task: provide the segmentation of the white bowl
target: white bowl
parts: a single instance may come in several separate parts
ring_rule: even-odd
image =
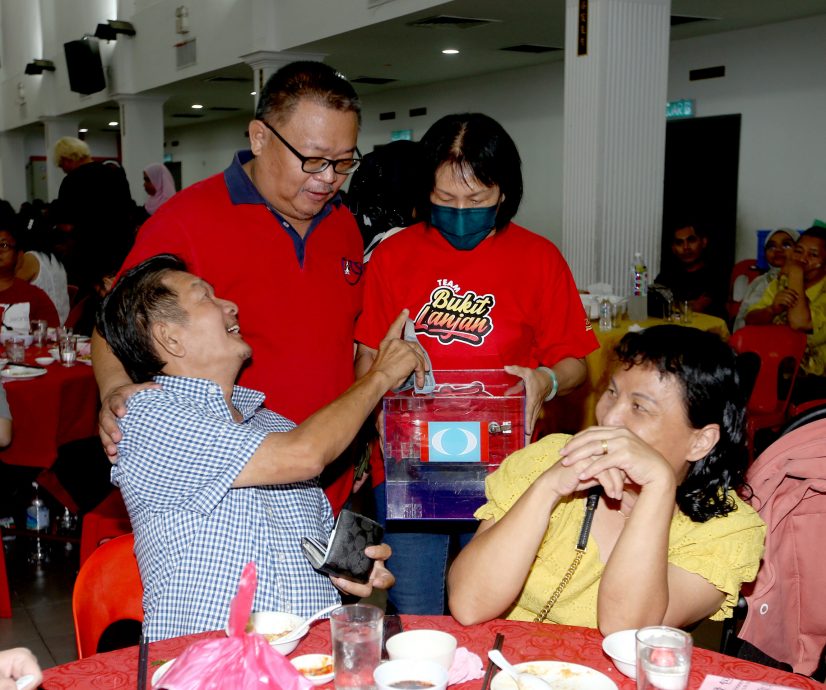
[[[449,670],[452,665],[457,645],[457,639],[448,633],[436,630],[413,630],[396,634],[386,641],[386,649],[391,660],[410,660],[433,661],[439,663],[445,670]]]
[[[52,357],[47,357],[39,357],[35,358],[35,362],[39,365],[43,366],[47,366],[53,363],[56,360]]]
[[[249,620],[248,628],[265,636],[273,648],[285,655],[291,653],[297,646],[300,640],[307,634],[308,630],[292,641],[280,644],[277,640],[296,628],[303,622],[303,618],[293,614],[282,612],[265,611],[252,613]]]
[[[378,690],[400,690],[400,683],[402,688],[415,688],[415,683],[420,681],[422,690],[445,690],[448,679],[448,671],[439,663],[432,661],[407,659],[403,660],[390,660],[377,667],[373,674]]]
[[[59,360],[59,349],[56,347],[52,348],[49,348],[48,351],[49,355],[55,360]]]
[[[328,683],[333,680],[334,676],[333,667],[333,656],[326,654],[306,654],[294,658],[290,661],[296,669],[308,680],[314,685],[318,686]]]
[[[617,669],[625,675],[631,678],[636,678],[636,629],[630,629],[615,632],[610,634],[603,639],[602,646],[603,650],[612,660]]]

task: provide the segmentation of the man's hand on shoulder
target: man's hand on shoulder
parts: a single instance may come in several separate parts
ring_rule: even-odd
[[[369,557],[375,559],[369,582],[364,585],[340,578],[330,577],[331,581],[340,591],[362,598],[370,596],[374,588],[386,590],[393,586],[395,578],[385,565],[386,560],[393,554],[390,545],[382,544],[366,547],[365,554]]]
[[[99,416],[99,433],[102,444],[110,462],[114,463],[117,458],[117,443],[121,440],[122,436],[117,420],[126,414],[128,400],[139,391],[154,388],[161,388],[158,384],[150,382],[139,384],[130,383],[120,386],[109,392],[102,400]]]

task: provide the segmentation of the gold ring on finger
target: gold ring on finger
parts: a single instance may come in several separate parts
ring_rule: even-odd
[[[608,448],[608,444],[607,440],[602,440],[601,444],[602,446],[602,454],[604,455],[608,454],[609,450]]]

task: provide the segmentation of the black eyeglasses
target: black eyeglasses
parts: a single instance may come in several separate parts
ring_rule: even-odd
[[[359,157],[354,157],[334,160],[322,157],[307,157],[303,155],[285,140],[269,123],[262,119],[258,120],[281,141],[291,153],[295,155],[301,162],[303,171],[310,174],[314,174],[322,172],[332,165],[335,173],[346,175],[353,173],[358,167],[361,161],[360,156],[360,152],[356,148],[356,152]]]

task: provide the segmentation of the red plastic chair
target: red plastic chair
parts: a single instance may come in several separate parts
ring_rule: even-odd
[[[96,507],[84,515],[82,519],[80,554],[80,565],[82,566],[85,562],[100,545],[116,536],[130,533],[132,529],[128,514],[120,492],[116,489]]]
[[[733,292],[735,281],[741,276],[746,276],[749,285],[755,279],[765,272],[758,267],[756,263],[756,259],[746,259],[738,262],[734,265],[731,273],[727,306],[728,317],[733,320],[737,316],[742,301],[734,299]]]
[[[132,533],[114,538],[97,549],[80,569],[73,592],[72,605],[79,660],[95,654],[100,637],[109,625],[121,620],[143,621],[143,611],[142,606],[143,588],[134,551],[134,539]]]
[[[806,335],[786,326],[768,325],[764,326],[747,326],[735,332],[729,342],[738,353],[753,353],[759,357],[759,369],[747,407],[748,417],[748,438],[750,453],[754,450],[754,434],[761,429],[778,430],[787,420],[791,394],[806,346]]]
[[[0,528],[0,618],[11,618],[12,614],[10,596],[10,592],[5,561],[5,550],[2,541],[2,531]]]

